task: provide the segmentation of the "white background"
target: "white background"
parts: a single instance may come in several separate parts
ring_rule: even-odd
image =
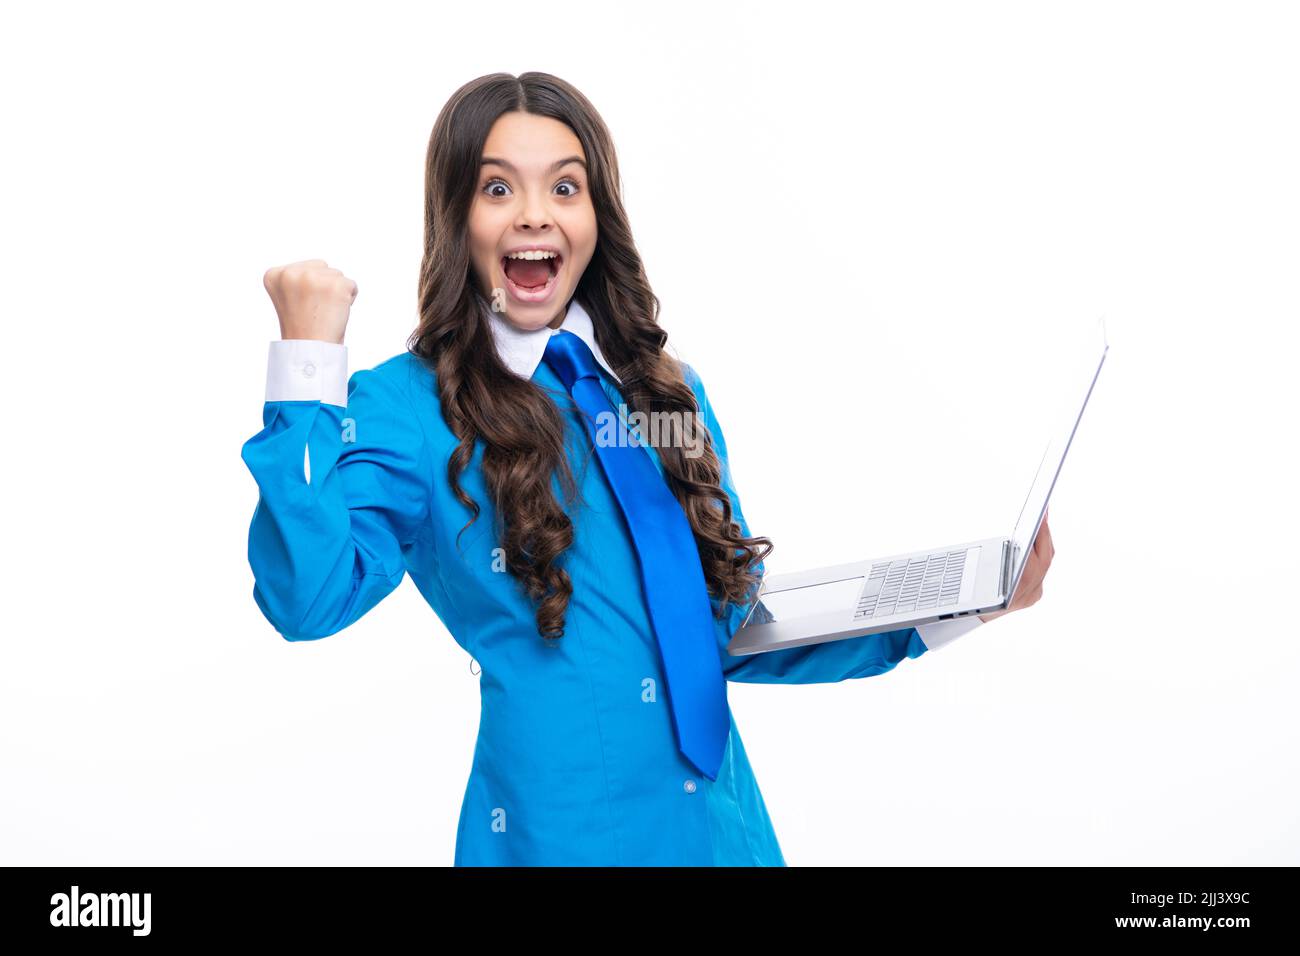
[[[239,449],[260,428],[267,344],[279,331],[261,276],[270,265],[320,256],[360,283],[347,338],[353,371],[399,353],[414,323],[425,149],[435,115],[455,88],[485,72],[547,70],[575,83],[601,111],[616,140],[631,220],[675,352],[700,370],[724,428],[750,526],[777,542],[768,567],[778,572],[1009,532],[1047,438],[1066,343],[1105,315],[1112,348],[1050,505],[1057,553],[1040,602],[880,677],[806,686],[731,684],[733,709],[789,864],[1300,864],[1295,425],[1300,201],[1300,21],[1292,5],[1256,3],[562,4],[262,4],[81,4],[10,11],[3,79],[3,256],[6,317],[5,618],[0,679],[0,862],[11,864],[449,864],[480,711],[471,663],[408,582],[350,629],[318,642],[284,642],[255,607],[245,545],[257,491]]]

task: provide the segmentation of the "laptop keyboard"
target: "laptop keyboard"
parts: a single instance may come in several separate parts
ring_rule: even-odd
[[[855,619],[878,617],[954,604],[958,602],[968,549],[956,550],[873,564],[855,614]]]

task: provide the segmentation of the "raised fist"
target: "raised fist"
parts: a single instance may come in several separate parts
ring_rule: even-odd
[[[342,344],[351,306],[359,292],[356,283],[337,269],[329,267],[324,260],[315,259],[269,268],[264,276],[264,285],[278,314],[282,339],[313,339]]]

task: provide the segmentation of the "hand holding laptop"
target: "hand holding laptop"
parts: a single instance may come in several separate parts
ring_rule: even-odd
[[[1043,581],[1055,553],[1046,519],[1048,502],[1108,351],[1104,319],[1097,324],[1098,338],[1087,345],[1073,368],[1066,364],[1060,410],[1049,419],[1055,426],[1011,533],[952,545],[815,568],[793,573],[765,574],[760,591],[726,649],[734,656],[767,652],[908,628],[977,614],[985,622],[1036,603],[1042,596]]]
[[[1044,513],[1044,518],[1036,538],[1029,558],[1009,607],[1004,609],[978,615],[986,623],[1002,615],[1031,606],[1042,597],[1042,583],[1054,555],[1054,547],[1048,525],[1048,509]]]

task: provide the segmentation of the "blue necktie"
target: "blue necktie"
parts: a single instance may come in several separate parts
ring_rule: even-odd
[[[730,729],[725,680],[718,651],[707,586],[694,536],[686,514],[650,458],[650,453],[631,436],[602,387],[593,354],[585,342],[572,332],[561,330],[549,338],[543,359],[569,390],[595,444],[597,456],[624,515],[636,548],[645,593],[663,664],[679,750],[710,781],[717,778]],[[618,444],[610,446],[597,439],[596,431],[601,415],[613,416],[606,421],[617,422]]]

